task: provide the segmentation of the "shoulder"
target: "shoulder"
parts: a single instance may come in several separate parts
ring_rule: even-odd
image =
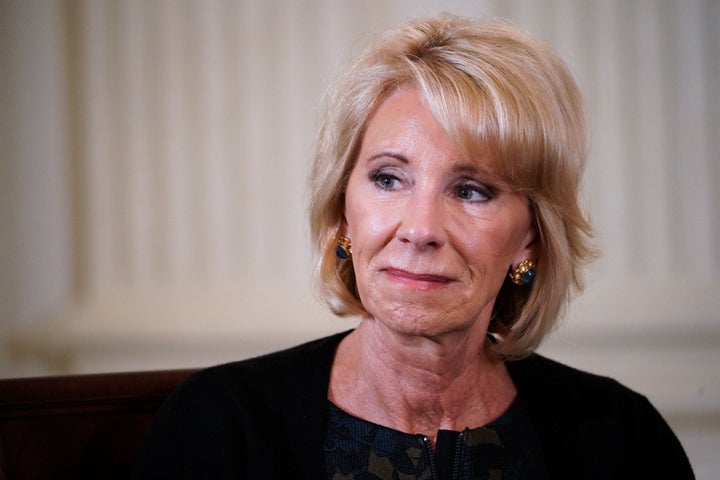
[[[549,461],[577,471],[602,472],[609,478],[633,478],[633,474],[656,472],[660,474],[671,472],[679,474],[676,478],[693,478],[689,462],[677,438],[663,418],[646,397],[610,378],[582,371],[535,354],[525,359],[507,363],[508,369],[529,412],[544,444]]]
[[[657,413],[646,397],[634,391],[611,378],[582,371],[534,353],[529,357],[518,361],[508,362],[508,369],[517,387],[519,394],[524,400],[530,410],[546,419],[551,419],[554,424],[563,424],[574,425],[596,421],[617,422],[626,427],[630,427],[641,418],[637,414],[641,411],[654,417]]]
[[[221,365],[214,368],[236,368],[266,372],[273,369],[278,366],[289,368],[297,368],[298,362],[311,364],[324,363],[331,361],[335,351],[341,340],[351,332],[345,331],[320,338],[285,349],[248,359]]]
[[[219,365],[201,370],[190,376],[168,399],[167,408],[190,408],[198,411],[202,406],[216,414],[220,412],[237,412],[248,408],[255,414],[277,410],[282,411],[287,410],[289,402],[294,402],[316,396],[325,398],[333,356],[337,345],[348,332],[344,332],[305,343],[291,348],[248,359]]]
[[[584,406],[583,410],[594,404],[601,408],[611,407],[614,403],[608,404],[608,400],[615,399],[619,401],[641,401],[642,396],[611,378],[585,372],[537,354],[533,354],[525,359],[507,362],[508,369],[520,392],[524,395],[536,400],[548,400],[565,408],[576,406],[580,400]]]
[[[158,413],[148,434],[138,466],[138,478],[203,478],[211,472],[222,479],[242,471],[250,478],[292,478],[299,471],[310,471],[321,451],[329,374],[336,346],[347,333],[342,333],[263,356],[207,368],[192,375],[172,393]],[[283,465],[273,463],[276,457],[285,458]],[[274,477],[268,473],[268,467],[276,473]],[[302,438],[303,442],[288,441]]]

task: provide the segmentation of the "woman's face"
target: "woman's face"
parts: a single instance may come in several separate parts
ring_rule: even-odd
[[[431,114],[415,88],[406,87],[396,91],[381,104],[368,123],[357,161],[351,173],[346,193],[344,234],[352,240],[352,259],[361,301],[370,316],[396,332],[434,337],[445,333],[476,329],[484,336],[496,296],[507,275],[508,268],[527,258],[534,258],[535,234],[528,206],[523,197],[499,189],[483,172],[484,159],[464,159],[461,151]]]

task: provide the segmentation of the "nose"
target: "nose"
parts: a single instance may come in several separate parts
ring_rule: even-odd
[[[422,250],[441,247],[447,239],[444,222],[445,217],[441,202],[436,196],[427,194],[415,195],[406,203],[400,224],[395,235],[401,242],[411,244],[417,249]]]

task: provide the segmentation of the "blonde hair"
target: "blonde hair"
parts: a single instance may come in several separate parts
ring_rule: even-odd
[[[434,115],[469,158],[489,158],[504,188],[527,197],[538,233],[539,252],[535,282],[522,288],[505,281],[496,299],[490,330],[503,338],[494,348],[505,357],[519,357],[530,353],[555,326],[573,290],[582,290],[581,266],[593,257],[592,228],[579,207],[579,193],[586,156],[586,124],[579,89],[565,64],[549,47],[521,30],[502,22],[482,23],[446,14],[409,21],[388,31],[354,61],[345,74],[339,77],[328,93],[311,176],[311,234],[316,257],[316,275],[320,292],[334,313],[341,315],[365,314],[355,283],[352,261],[340,262],[334,253],[343,219],[345,190],[359,150],[369,117],[391,90],[403,85],[417,86]]]

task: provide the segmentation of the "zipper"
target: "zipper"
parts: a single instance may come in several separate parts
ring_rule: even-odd
[[[453,480],[459,480],[459,474],[462,446],[464,435],[464,431],[459,433],[456,441],[454,457],[452,477]]]
[[[425,446],[427,452],[429,456],[430,461],[431,479],[438,480],[440,479],[437,465],[435,457],[429,437],[423,435],[422,440]]]

